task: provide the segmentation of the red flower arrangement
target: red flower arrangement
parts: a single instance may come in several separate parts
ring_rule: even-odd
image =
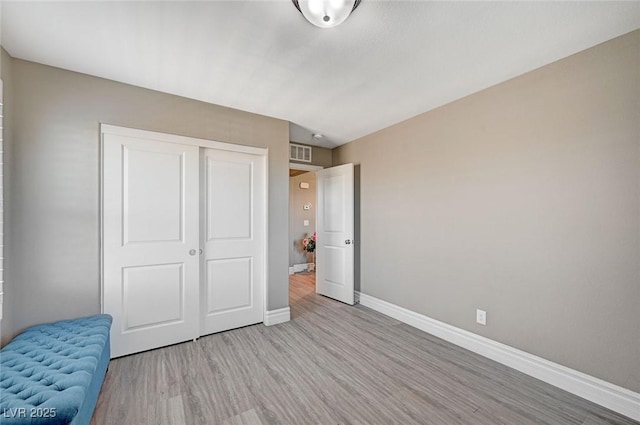
[[[310,237],[308,236],[304,238],[302,242],[303,246],[303,249],[308,252],[313,252],[315,251],[316,243],[316,234],[314,231],[314,234]]]

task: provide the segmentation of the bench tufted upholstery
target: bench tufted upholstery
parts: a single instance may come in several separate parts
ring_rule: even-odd
[[[0,425],[66,425],[80,423],[74,420],[79,412],[86,411],[89,407],[89,421],[97,400],[96,385],[99,392],[109,358],[109,334],[112,318],[108,315],[100,315],[90,317],[35,326],[28,329],[16,337],[0,351]],[[87,402],[94,405],[82,407]]]

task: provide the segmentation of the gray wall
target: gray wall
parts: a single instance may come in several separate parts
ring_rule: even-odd
[[[13,101],[13,89],[11,67],[12,58],[8,55],[4,49],[0,47],[0,77],[3,81],[3,139],[4,141],[2,149],[3,174],[2,183],[3,199],[2,203],[6,206],[11,204],[10,200],[11,196],[9,189],[9,184],[11,181],[9,174],[11,163],[7,163],[6,159],[10,157],[11,151],[12,128],[11,119],[13,115],[12,107]],[[12,297],[14,290],[14,286],[7,282],[6,276],[6,272],[3,271],[4,290],[3,317],[0,323],[0,345],[5,344],[12,335],[13,325],[12,319],[14,308],[12,301]],[[7,208],[3,208],[3,220],[0,222],[3,227],[3,250],[5,259],[9,256],[8,254],[10,243],[8,239],[9,228],[9,213]],[[3,260],[1,269],[6,269],[8,260]]]
[[[640,30],[629,34],[337,148],[333,155],[334,165],[350,162],[360,164],[361,242],[361,288],[362,292],[636,391],[640,388]],[[488,311],[487,327],[475,324],[476,307]]]
[[[290,265],[307,263],[309,258],[306,252],[302,248],[302,241],[306,235],[313,234],[316,229],[315,225],[316,211],[316,180],[314,172],[310,172],[295,176],[290,178],[289,195],[289,264]],[[300,182],[305,182],[309,183],[309,189],[300,189]],[[309,202],[313,205],[310,210],[304,210],[303,206]],[[309,226],[304,226],[304,220],[309,220]]]
[[[103,123],[269,148],[269,244],[268,309],[288,307],[288,154],[289,132],[288,122],[174,96],[21,60],[14,59],[12,63],[13,85],[13,135],[8,161],[11,165],[7,182],[13,197],[7,204],[10,216],[8,230],[10,242],[6,280],[13,286],[8,301],[13,306],[12,325],[6,332],[13,333],[35,323],[97,313],[99,309],[99,180],[99,124]]]

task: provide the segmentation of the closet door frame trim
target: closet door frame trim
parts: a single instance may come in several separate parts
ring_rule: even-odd
[[[264,184],[264,197],[262,201],[264,206],[264,241],[263,250],[264,254],[263,305],[263,324],[267,313],[268,307],[267,303],[269,284],[269,252],[268,248],[269,236],[269,179],[269,165],[268,148],[263,148],[229,143],[197,138],[137,129],[101,123],[100,128],[100,155],[99,162],[100,166],[99,185],[99,229],[100,309],[104,312],[104,283],[103,279],[104,273],[104,254],[103,247],[104,235],[103,202],[103,183],[104,179],[103,158],[104,134],[118,135],[163,142],[188,145],[220,150],[252,154],[264,157],[265,164],[263,180]]]

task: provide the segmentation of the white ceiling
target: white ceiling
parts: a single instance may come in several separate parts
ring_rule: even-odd
[[[319,29],[306,22],[290,1],[246,1],[40,2],[2,2],[1,42],[11,56],[291,121],[291,138],[295,141],[329,147],[334,147],[496,84],[640,27],[640,2],[454,2],[365,0],[345,23],[333,29]],[[326,135],[319,143],[310,137],[314,131]]]

